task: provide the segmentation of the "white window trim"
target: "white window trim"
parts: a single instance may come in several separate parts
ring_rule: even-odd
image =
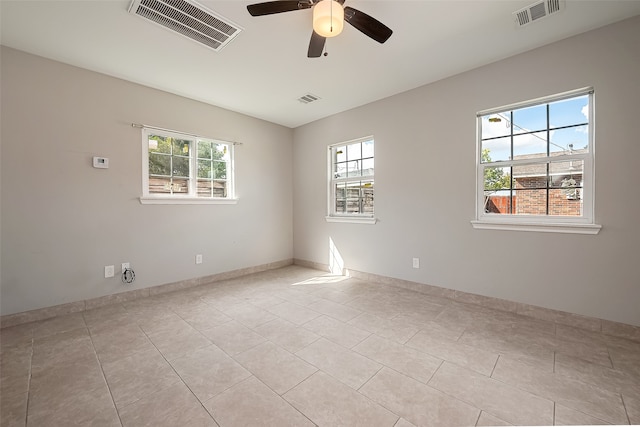
[[[375,216],[375,203],[374,206],[374,214],[338,214],[334,212],[333,204],[335,200],[335,190],[333,184],[334,180],[332,179],[333,173],[333,161],[332,152],[334,147],[372,140],[374,141],[374,160],[375,158],[375,139],[372,134],[368,136],[347,141],[333,144],[328,147],[327,176],[327,210],[328,214],[325,218],[326,222],[333,223],[341,223],[364,224],[372,225],[376,224],[378,220]],[[370,177],[375,181],[375,171],[374,175]]]
[[[337,216],[326,216],[325,218],[327,222],[334,223],[349,223],[370,224],[372,225],[377,223],[377,218],[373,217],[363,216],[345,216],[339,215],[341,216],[335,215]]]
[[[170,205],[205,205],[217,204],[226,205],[237,204],[238,200],[235,196],[235,171],[234,169],[235,155],[234,151],[235,143],[214,138],[209,138],[167,129],[142,126],[142,181],[143,195],[139,198],[140,204],[151,205],[157,205],[161,204]],[[192,195],[158,195],[149,193],[149,143],[148,139],[150,134],[158,134],[183,139],[188,139],[197,143],[199,141],[210,141],[225,144],[229,147],[230,153],[230,162],[228,163],[227,180],[228,190],[229,197],[224,198],[218,197],[196,197]],[[190,180],[194,181],[193,185],[195,185],[196,177],[190,177]],[[195,157],[197,154],[197,150],[194,146],[193,152]],[[192,157],[192,162],[196,159]]]
[[[594,140],[595,131],[594,127],[594,91],[593,87],[588,87],[542,98],[478,112],[477,116],[476,157],[476,218],[470,222],[474,229],[517,231],[588,234],[598,234],[602,226],[595,223],[594,194],[595,173],[594,160],[595,145]],[[480,117],[495,113],[519,109],[587,94],[591,95],[589,99],[589,149],[587,154],[573,155],[572,159],[578,158],[584,161],[583,192],[583,213],[582,217],[556,216],[528,215],[509,216],[484,212],[484,169],[480,161],[482,153],[482,133]],[[509,165],[539,163],[541,159],[525,159],[509,161]],[[563,156],[553,157],[553,161],[561,161]],[[501,162],[494,162],[489,165],[495,165]]]

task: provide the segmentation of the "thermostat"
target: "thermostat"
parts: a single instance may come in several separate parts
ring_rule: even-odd
[[[108,158],[100,157],[93,157],[93,167],[96,168],[108,168],[109,166],[109,160]]]

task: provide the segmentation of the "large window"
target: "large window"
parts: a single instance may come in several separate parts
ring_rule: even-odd
[[[353,219],[358,220],[373,219],[374,215],[374,141],[372,137],[360,139],[329,146],[329,169],[330,173],[329,192],[329,219]]]
[[[568,225],[568,228],[541,228],[542,231],[570,231],[570,225],[593,224],[593,90],[590,88],[478,113],[477,194],[477,219],[473,225],[491,224]]]
[[[176,132],[144,128],[143,133],[143,201],[180,201],[185,202],[194,201],[209,202],[233,200],[233,144],[228,142],[197,137]]]

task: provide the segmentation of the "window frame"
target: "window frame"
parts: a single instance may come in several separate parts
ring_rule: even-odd
[[[328,187],[327,196],[327,210],[328,214],[325,218],[327,222],[357,223],[366,224],[374,224],[378,221],[375,216],[375,201],[372,213],[345,213],[336,211],[336,193],[335,188],[337,183],[350,183],[364,181],[373,181],[373,191],[375,196],[375,139],[372,134],[368,136],[359,138],[338,143],[332,144],[328,146],[327,177],[327,183]],[[353,145],[354,144],[361,143],[372,141],[374,150],[372,159],[374,160],[373,174],[364,176],[357,176],[340,178],[336,178],[334,172],[335,165],[337,164],[335,151],[337,147]],[[362,151],[359,158],[360,161],[370,159],[363,157]]]
[[[236,204],[235,187],[234,149],[235,143],[215,138],[209,138],[172,130],[150,127],[142,127],[142,195],[139,200],[143,204]],[[149,188],[150,175],[149,170],[149,137],[154,135],[190,141],[188,192],[183,194],[164,194],[150,193]],[[198,180],[198,143],[210,143],[223,145],[227,147],[229,158],[226,169],[227,197],[206,197],[198,196],[197,184]]]
[[[476,148],[476,217],[471,223],[475,229],[489,229],[589,234],[597,234],[602,227],[595,223],[594,199],[595,179],[594,154],[595,150],[594,137],[594,90],[590,87],[575,90],[478,112],[476,116],[477,127]],[[559,155],[551,155],[549,151],[540,157],[482,162],[483,139],[482,130],[482,118],[494,114],[509,114],[517,110],[549,104],[578,97],[588,95],[588,149],[586,153],[579,152]],[[484,172],[486,168],[494,167],[514,167],[532,165],[551,165],[555,162],[583,161],[582,186],[582,215],[576,216],[520,214],[508,214],[490,213],[485,211],[485,185]],[[549,133],[554,129],[547,120],[545,131]],[[504,137],[511,137],[511,146],[513,149],[513,138],[516,133],[512,131]],[[550,188],[547,180],[547,195]],[[513,191],[513,183],[510,190]]]

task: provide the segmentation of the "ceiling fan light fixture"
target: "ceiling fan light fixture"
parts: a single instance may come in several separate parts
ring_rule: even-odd
[[[342,32],[344,25],[344,10],[341,4],[334,0],[322,0],[313,7],[313,30],[319,35],[325,37],[333,37],[338,35]]]

